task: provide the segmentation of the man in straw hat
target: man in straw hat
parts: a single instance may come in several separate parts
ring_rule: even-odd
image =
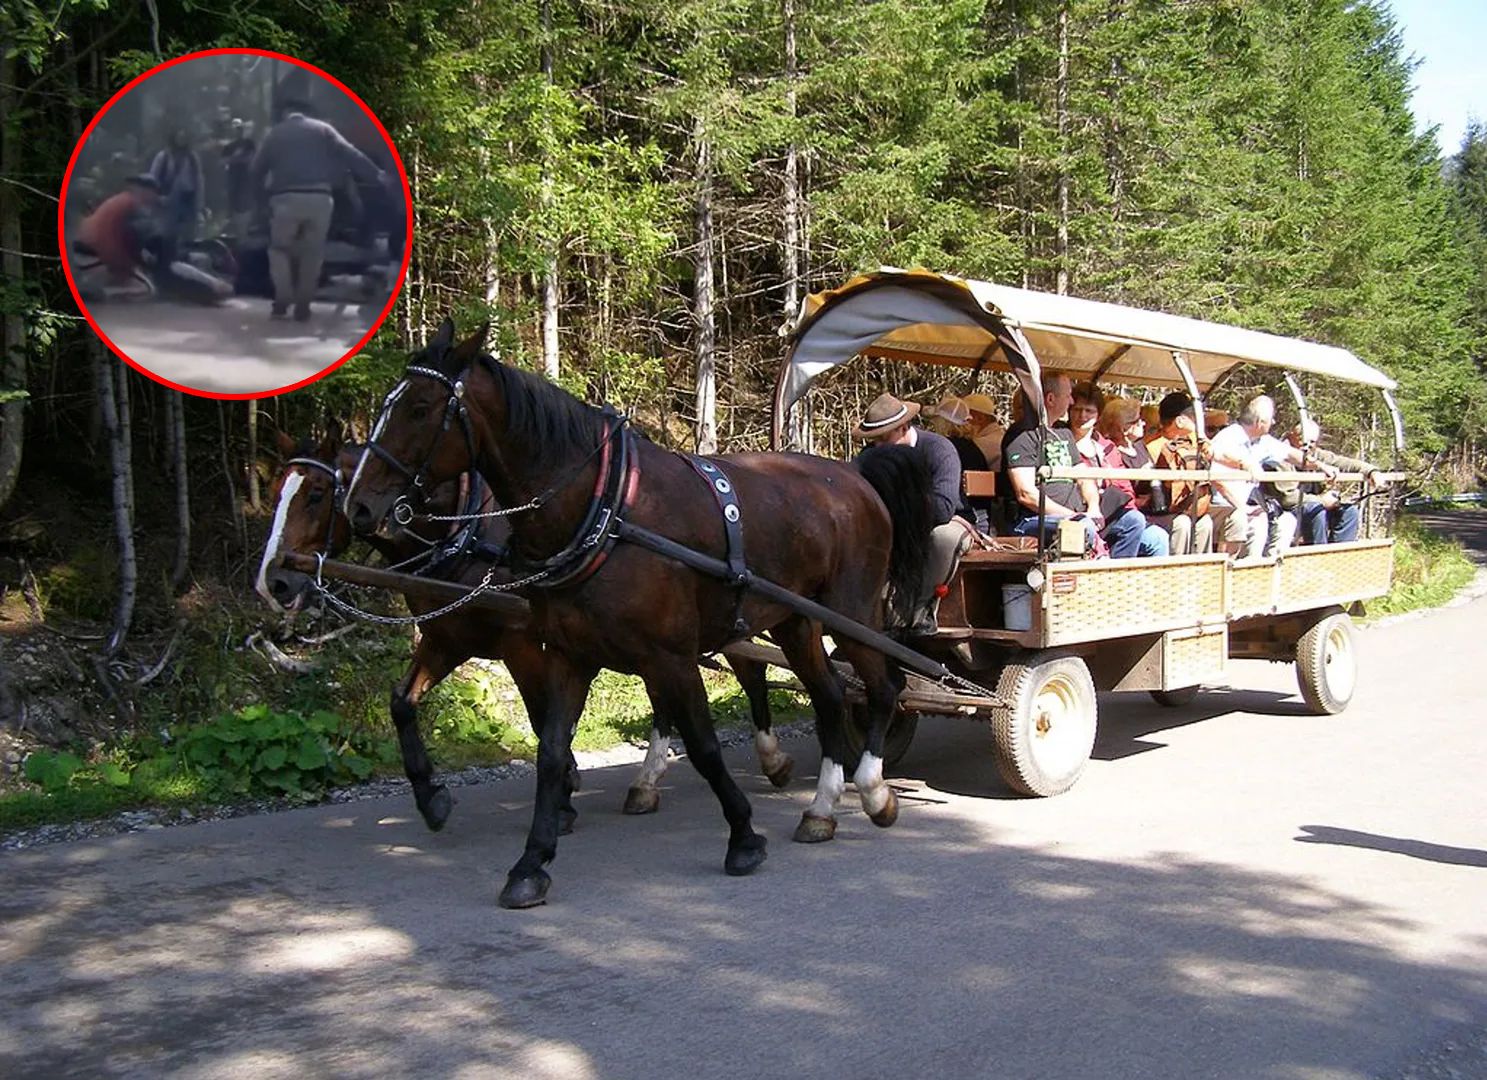
[[[905,445],[919,448],[928,463],[931,480],[931,516],[935,526],[931,538],[931,556],[922,576],[920,591],[914,602],[915,616],[909,630],[911,634],[931,634],[935,632],[940,590],[952,574],[959,557],[972,545],[974,528],[955,513],[961,502],[961,469],[959,457],[950,440],[913,424],[920,411],[919,403],[904,402],[886,392],[874,400],[853,432],[854,437],[882,445]]]

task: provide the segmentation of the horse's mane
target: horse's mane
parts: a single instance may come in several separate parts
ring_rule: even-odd
[[[605,434],[603,412],[583,402],[561,387],[539,376],[489,358],[482,358],[487,368],[499,382],[506,405],[508,430],[523,446],[530,459],[540,470],[551,471],[570,463],[575,456],[585,456],[596,449]]]

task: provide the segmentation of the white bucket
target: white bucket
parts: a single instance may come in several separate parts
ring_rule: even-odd
[[[1032,590],[1027,584],[1008,584],[1002,586],[1002,600],[1004,628],[1013,631],[1025,631],[1031,629],[1032,617]]]

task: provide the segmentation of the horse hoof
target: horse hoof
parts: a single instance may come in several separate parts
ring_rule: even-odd
[[[659,790],[654,787],[631,787],[627,792],[622,812],[627,815],[642,815],[656,812],[659,808],[660,798]]]
[[[429,830],[435,832],[440,831],[446,823],[452,810],[453,800],[446,786],[441,784],[434,788],[426,802],[420,806],[420,810]]]
[[[510,877],[501,892],[498,901],[501,907],[508,909],[524,909],[544,904],[551,882],[551,876],[539,868],[529,877]]]
[[[767,841],[764,836],[756,834],[736,845],[731,845],[725,859],[725,873],[731,876],[744,876],[750,874],[762,864],[767,856]]]
[[[780,762],[773,771],[766,772],[766,777],[775,788],[784,788],[789,784],[792,774],[794,762],[790,755],[782,755]]]
[[[794,841],[800,843],[819,843],[831,840],[834,836],[836,829],[836,819],[832,817],[818,817],[807,813],[803,815],[793,836]]]
[[[576,810],[571,808],[561,808],[559,814],[559,835],[570,835],[574,830],[576,821],[578,814]]]
[[[899,801],[895,791],[890,786],[887,790],[888,797],[882,808],[875,814],[870,814],[869,819],[874,825],[883,828],[891,827],[896,821],[899,813]]]
[[[566,778],[571,792],[575,793],[581,791],[581,774],[576,764],[570,763],[567,769]]]

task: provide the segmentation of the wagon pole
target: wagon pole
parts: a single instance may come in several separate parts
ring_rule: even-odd
[[[316,557],[299,553],[287,552],[280,556],[280,564],[286,568],[313,575],[318,571],[324,576],[357,585],[389,589],[404,594],[426,598],[435,602],[448,603],[466,596],[473,590],[467,585],[384,570],[340,561],[326,560],[322,563]],[[524,598],[501,593],[483,593],[470,599],[470,606],[490,610],[505,617],[513,629],[525,626],[530,615],[530,606]]]

